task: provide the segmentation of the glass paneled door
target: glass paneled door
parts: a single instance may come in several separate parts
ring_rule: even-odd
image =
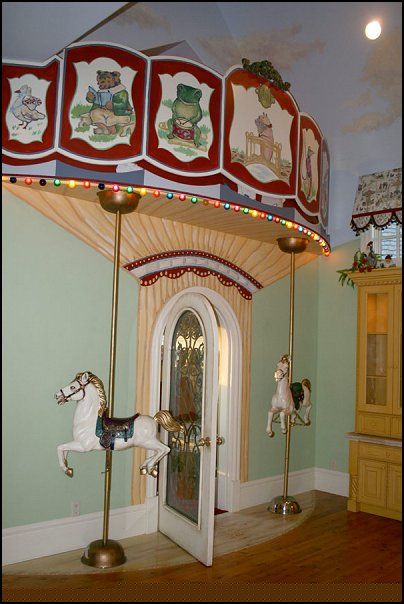
[[[183,430],[177,433],[163,434],[171,450],[160,466],[159,493],[159,530],[170,538],[207,566],[212,565],[213,549],[215,480],[217,419],[218,379],[218,326],[214,311],[209,301],[201,294],[189,293],[182,296],[169,315],[164,335],[164,346],[162,376],[162,409],[168,409],[183,426]]]

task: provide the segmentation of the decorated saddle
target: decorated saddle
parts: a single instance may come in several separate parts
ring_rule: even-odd
[[[294,403],[294,404],[296,411],[298,411],[302,402],[304,399],[304,392],[303,387],[301,382],[293,382],[290,386]]]
[[[134,423],[136,419],[140,414],[138,413],[126,418],[109,418],[107,415],[106,410],[102,415],[97,417],[96,432],[96,437],[98,435],[101,446],[107,449],[114,450],[115,440],[117,438],[123,438],[126,443],[129,438],[132,438],[134,433]]]

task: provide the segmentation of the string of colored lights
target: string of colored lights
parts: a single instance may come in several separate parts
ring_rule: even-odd
[[[167,199],[172,200],[176,198],[182,201],[188,200],[194,204],[201,202],[204,206],[212,205],[216,208],[222,207],[225,211],[234,210],[236,213],[241,212],[252,217],[276,223],[286,228],[294,230],[305,235],[314,241],[319,245],[324,256],[329,256],[331,252],[328,242],[320,235],[313,230],[298,223],[267,212],[240,206],[239,204],[231,202],[197,197],[198,196],[188,194],[161,190],[143,187],[135,187],[131,185],[118,184],[114,183],[94,182],[87,180],[66,179],[25,176],[16,176],[2,175],[2,182],[6,181],[12,184],[24,184],[29,186],[36,182],[43,187],[50,185],[57,187],[64,185],[71,189],[74,189],[81,186],[88,190],[93,187],[102,190],[111,190],[115,192],[124,191],[130,194],[134,192],[139,193],[142,197],[151,194],[157,198],[165,195]]]

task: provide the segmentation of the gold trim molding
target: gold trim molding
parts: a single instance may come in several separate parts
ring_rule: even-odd
[[[370,272],[361,273],[356,271],[348,273],[349,278],[358,285],[375,285],[396,284],[400,284],[402,280],[402,267],[393,267],[391,268],[375,269]]]

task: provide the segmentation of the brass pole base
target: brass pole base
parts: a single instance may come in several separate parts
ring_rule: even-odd
[[[98,568],[109,568],[121,565],[126,562],[126,557],[123,549],[119,542],[108,539],[105,546],[102,539],[95,541],[91,542],[85,551],[81,559],[81,562],[86,565]]]
[[[97,193],[102,208],[107,211],[113,213],[117,213],[118,211],[122,214],[127,214],[133,212],[137,207],[141,198],[140,194],[136,192],[128,193],[125,191],[119,191],[115,192],[111,190],[104,190]]]
[[[301,508],[299,504],[294,497],[288,495],[285,499],[283,496],[278,496],[272,499],[267,509],[272,513],[284,515],[289,515],[301,513]]]
[[[310,240],[304,238],[298,237],[283,237],[277,239],[278,245],[281,251],[288,253],[300,253],[305,251]]]

